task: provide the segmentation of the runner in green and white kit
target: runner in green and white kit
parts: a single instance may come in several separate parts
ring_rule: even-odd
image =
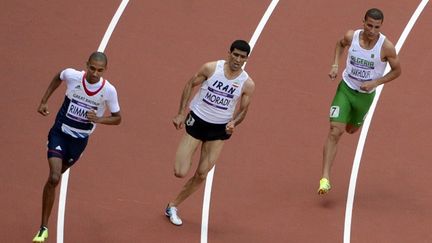
[[[384,18],[382,11],[374,8],[368,10],[365,15],[363,22],[363,28],[355,31],[350,30],[336,43],[334,62],[330,71],[329,76],[333,81],[337,76],[339,59],[346,47],[348,47],[348,53],[346,63],[346,67],[342,74],[343,78],[339,85],[330,109],[330,130],[324,146],[322,175],[318,192],[320,194],[325,194],[331,189],[330,180],[330,170],[336,155],[338,141],[345,131],[351,134],[356,132],[361,126],[374,98],[376,87],[395,79],[401,74],[401,68],[397,54],[394,46],[380,31]],[[384,73],[387,63],[390,65],[391,69],[385,76]]]

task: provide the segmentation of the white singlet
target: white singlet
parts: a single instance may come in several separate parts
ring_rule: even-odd
[[[193,99],[190,105],[190,109],[199,117],[204,121],[215,124],[226,124],[231,120],[237,103],[242,94],[243,83],[248,79],[248,75],[244,69],[239,76],[231,80],[226,78],[224,71],[225,60],[217,60],[216,68],[213,75],[203,82],[202,86]]]
[[[368,50],[361,47],[359,42],[360,40],[360,34],[363,30],[355,30],[353,37],[351,45],[348,51],[348,55],[345,69],[343,73],[343,79],[348,86],[352,89],[356,90],[360,92],[367,92],[359,89],[363,82],[375,80],[382,77],[384,73],[387,62],[383,62],[381,59],[381,49],[386,37],[381,33],[375,45],[372,49]],[[373,89],[367,93],[372,93],[375,89]]]
[[[115,87],[106,80],[101,78],[99,82],[92,84],[88,83],[85,79],[85,72],[76,70],[71,68],[69,68],[62,71],[60,75],[60,79],[66,82],[67,87],[65,99],[56,118],[56,125],[60,126],[62,131],[74,137],[86,137],[90,135],[95,128],[95,124],[89,121],[87,117],[87,112],[91,110],[95,111],[98,117],[103,117],[106,105],[112,114],[113,113],[120,111],[117,95]]]

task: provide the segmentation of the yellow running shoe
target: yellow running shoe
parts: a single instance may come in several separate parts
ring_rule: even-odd
[[[330,191],[331,187],[330,181],[326,178],[322,178],[320,181],[319,189],[318,190],[318,194],[322,195],[328,193]]]
[[[41,243],[45,242],[45,241],[48,237],[48,228],[44,227],[41,227],[39,231],[38,231],[36,235],[33,239],[33,242],[36,243]]]

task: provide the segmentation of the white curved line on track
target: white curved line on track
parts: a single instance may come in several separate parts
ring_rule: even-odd
[[[361,160],[362,155],[368,131],[375,109],[384,85],[380,85],[376,90],[376,94],[367,116],[364,123],[359,139],[354,159],[350,180],[347,199],[346,209],[345,213],[344,234],[344,243],[350,243],[351,226],[352,218],[352,212],[354,200],[356,185],[357,178]],[[422,0],[413,14],[410,19],[400,37],[395,47],[397,54],[400,50],[409,34],[418,18],[427,4],[429,0]],[[384,73],[388,73],[390,69],[388,64]]]
[[[63,243],[64,237],[64,226],[65,210],[67,191],[68,182],[70,174],[70,169],[67,169],[62,176],[60,189],[58,213],[57,226],[57,243]],[[98,51],[102,52],[104,51],[113,32],[119,20],[127,5],[130,0],[122,0],[107,29],[98,48]]]
[[[215,169],[215,165],[208,174],[205,184],[203,203],[202,213],[201,234],[201,243],[207,243],[208,239],[208,228],[209,212],[211,195],[212,185]],[[258,25],[249,43],[251,50],[249,54],[250,55],[256,43],[266,24],[272,13],[278,4],[279,0],[272,0],[263,16]],[[244,69],[247,63],[243,67]]]

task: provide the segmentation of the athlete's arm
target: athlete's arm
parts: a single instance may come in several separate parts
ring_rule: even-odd
[[[96,123],[108,125],[119,125],[121,122],[121,115],[120,111],[111,113],[111,116],[103,117],[97,117],[95,111],[90,111],[88,112],[87,113],[87,117],[89,121]]]
[[[397,54],[394,46],[391,42],[386,39],[384,42],[383,47],[382,54],[383,52],[383,59],[389,63],[391,70],[385,75],[381,78],[371,81],[363,83],[361,87],[360,87],[362,90],[369,91],[376,87],[380,85],[391,81],[395,79],[401,75],[401,67],[398,55]]]
[[[389,63],[391,70],[384,76],[376,81],[378,85],[386,83],[391,81],[395,79],[401,75],[402,71],[401,66],[398,55],[397,56],[396,50],[394,46],[391,42],[386,39],[383,45],[384,59]]]
[[[329,77],[333,80],[337,77],[339,62],[340,58],[342,55],[345,49],[345,47],[352,45],[351,44],[354,32],[353,30],[350,30],[346,32],[343,38],[337,41],[335,49],[334,60],[329,73]]]
[[[226,126],[226,130],[229,134],[233,132],[234,128],[242,122],[246,116],[251,100],[255,87],[255,85],[254,81],[250,78],[247,78],[249,79],[245,81],[241,98],[239,108],[234,117]]]
[[[106,100],[106,104],[111,114],[110,116],[104,116],[98,117],[96,111],[89,111],[87,112],[87,116],[88,120],[92,122],[97,123],[108,125],[118,125],[120,124],[122,119],[120,111],[120,107],[119,105],[117,91],[114,86],[106,84],[107,85],[106,90],[105,98]]]
[[[47,103],[50,97],[54,92],[61,84],[62,80],[60,78],[60,73],[57,73],[53,78],[43,96],[39,105],[38,110],[39,113],[45,116],[49,115],[48,107]]]
[[[176,128],[177,129],[181,129],[183,125],[185,118],[184,112],[189,101],[194,87],[200,85],[212,75],[216,67],[216,62],[211,62],[203,65],[199,70],[186,84],[183,89],[180,101],[179,109],[177,114],[173,119],[173,123]]]

